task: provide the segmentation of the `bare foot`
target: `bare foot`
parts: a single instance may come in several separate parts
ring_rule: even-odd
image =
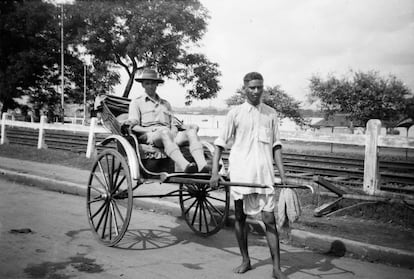
[[[283,274],[281,270],[274,269],[273,272],[273,278],[280,279],[288,279],[288,277],[284,274]]]
[[[252,269],[251,266],[250,261],[245,261],[247,262],[242,262],[242,264],[234,269],[233,272],[236,273],[242,274],[243,273],[247,272],[247,271]]]

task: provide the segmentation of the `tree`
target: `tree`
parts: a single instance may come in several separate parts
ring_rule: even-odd
[[[414,119],[414,96],[407,99],[406,100],[406,105],[404,113],[404,117]]]
[[[51,24],[53,17],[49,5],[43,3],[39,1],[35,2],[2,1],[0,4],[0,100],[3,103],[2,112],[15,108],[17,104],[14,99],[25,94],[28,89],[36,84],[36,82],[49,72],[54,63],[53,58],[55,55],[54,48],[50,48],[50,52],[45,55],[45,51],[53,42],[49,32],[54,29]]]
[[[0,7],[0,101],[3,105],[2,112],[18,107],[15,99],[26,95],[38,119],[40,110],[46,110],[51,119],[53,114],[60,106],[60,27],[61,13],[59,8],[42,1],[1,1]],[[79,15],[64,12],[63,19],[65,23],[64,38],[65,84],[64,92],[65,96],[65,102],[80,102],[83,98],[83,68],[82,53],[78,51],[79,41],[75,40],[80,36],[79,32],[82,30],[83,20]],[[110,91],[111,87],[119,81],[119,75],[115,72],[107,71],[111,64],[94,59],[92,65],[88,67],[87,80],[87,85],[94,85],[87,92],[94,93],[94,91]],[[93,98],[93,94],[89,94],[88,98]]]
[[[401,119],[408,110],[407,105],[407,99],[412,97],[412,93],[408,87],[401,81],[391,74],[386,78],[380,76],[378,72],[374,71],[363,72],[359,71],[354,72],[350,71],[351,77],[347,77],[337,78],[331,75],[325,80],[318,76],[313,75],[310,80],[310,92],[308,95],[310,103],[320,102],[321,110],[325,113],[326,117],[338,113],[345,113],[349,115],[348,118],[353,121],[361,122],[364,126],[369,119],[380,119],[388,127],[392,127],[397,121]]]
[[[282,119],[286,117],[292,119],[296,123],[301,126],[305,125],[306,123],[300,112],[300,102],[296,100],[283,91],[278,85],[273,87],[268,87],[264,89],[263,96],[263,103],[264,103],[274,108],[279,114]],[[242,104],[245,100],[245,95],[244,90],[240,89],[232,96],[226,100],[226,104],[229,106]]]
[[[84,1],[70,8],[83,16],[86,24],[85,31],[82,35],[83,44],[91,55],[98,60],[110,62],[124,69],[128,75],[129,79],[123,94],[124,98],[128,96],[137,72],[143,67],[156,67],[162,76],[176,79],[181,85],[190,87],[186,96],[187,104],[191,103],[192,98],[203,99],[215,97],[220,88],[218,80],[219,75],[218,64],[209,61],[203,54],[195,53],[190,51],[203,36],[206,29],[207,12],[198,0],[166,1],[168,0],[148,1]]]
[[[92,61],[87,69],[88,100],[99,92],[112,92],[114,84],[119,83],[119,74],[114,66],[123,67],[128,73],[130,78],[124,95],[128,95],[136,72],[143,66],[157,66],[162,76],[175,78],[183,85],[188,85],[187,103],[191,102],[192,98],[203,99],[214,97],[220,88],[217,79],[219,75],[218,65],[209,61],[204,55],[189,51],[205,33],[207,13],[198,1],[189,0],[173,1],[76,1],[74,5],[65,5],[63,17],[64,27],[65,103],[78,102],[83,99],[83,61],[87,55]],[[33,108],[40,110],[54,111],[60,104],[60,32],[61,8],[44,1],[0,1],[0,100],[3,112],[17,107],[16,98],[28,96]]]

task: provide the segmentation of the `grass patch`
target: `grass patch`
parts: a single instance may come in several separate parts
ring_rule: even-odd
[[[55,164],[82,169],[88,170],[91,168],[93,160],[86,158],[85,153],[78,153],[53,149],[38,149],[32,146],[17,145],[11,144],[0,145],[0,157],[5,157],[23,160],[34,161],[44,163]]]

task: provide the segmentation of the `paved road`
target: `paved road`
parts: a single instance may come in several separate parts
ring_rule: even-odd
[[[271,265],[269,259],[269,253],[262,236],[251,236],[250,241],[253,270],[243,275],[234,275],[230,270],[239,263],[238,249],[232,231],[224,230],[213,236],[205,239],[195,236],[184,221],[172,216],[139,210],[134,211],[128,233],[121,242],[118,248],[109,248],[98,243],[91,234],[85,213],[85,201],[82,197],[47,191],[7,181],[0,178],[0,278],[130,278],[270,278]],[[282,244],[282,267],[291,278],[412,278],[413,271],[380,264],[373,264],[348,258],[337,258],[311,252]]]

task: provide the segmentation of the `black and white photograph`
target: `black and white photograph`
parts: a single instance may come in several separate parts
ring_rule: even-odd
[[[170,279],[262,278],[291,279],[409,279],[414,278],[414,0],[112,0],[2,0],[0,8],[0,279]]]

